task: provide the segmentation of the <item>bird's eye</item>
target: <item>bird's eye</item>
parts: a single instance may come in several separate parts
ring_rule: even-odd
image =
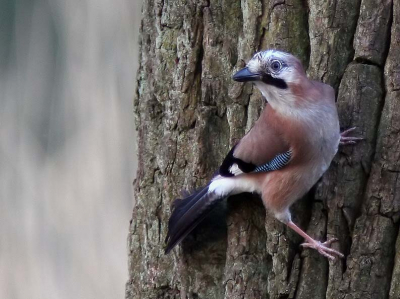
[[[270,65],[271,69],[273,72],[277,72],[281,70],[282,69],[282,65],[280,61],[276,60],[273,60]]]

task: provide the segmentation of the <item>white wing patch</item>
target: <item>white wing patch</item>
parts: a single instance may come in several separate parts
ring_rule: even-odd
[[[243,173],[244,172],[240,170],[239,166],[235,163],[229,168],[229,172],[235,176],[239,175]]]

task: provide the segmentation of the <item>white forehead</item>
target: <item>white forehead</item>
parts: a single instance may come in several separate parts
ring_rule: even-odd
[[[281,51],[275,50],[267,50],[265,51],[261,51],[255,54],[252,58],[247,64],[247,68],[248,67],[250,71],[257,71],[259,67],[261,67],[269,63],[273,60],[289,61],[288,60],[293,56],[289,54]]]
[[[261,51],[257,53],[253,56],[252,60],[255,59],[265,61],[269,61],[274,59],[278,59],[285,60],[291,57],[292,56],[291,54],[276,50],[267,50],[265,51]]]
[[[247,64],[248,69],[253,72],[257,72],[261,69],[265,69],[266,66],[270,64],[272,60],[279,60],[288,64],[289,65],[296,61],[296,58],[292,55],[288,53],[276,50],[265,50],[267,51],[262,51],[255,54],[254,55]]]

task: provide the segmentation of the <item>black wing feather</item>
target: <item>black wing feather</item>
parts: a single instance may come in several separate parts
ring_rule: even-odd
[[[248,173],[253,171],[256,169],[256,165],[252,163],[248,162],[246,162],[238,158],[234,157],[234,151],[236,147],[236,144],[230,151],[227,156],[226,156],[219,169],[219,173],[221,176],[228,177],[234,176],[235,175],[230,172],[230,168],[235,164],[237,164],[240,170],[244,172],[244,173]]]

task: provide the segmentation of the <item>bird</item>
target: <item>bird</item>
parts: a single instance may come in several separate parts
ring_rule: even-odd
[[[274,217],[304,238],[303,247],[314,249],[327,258],[332,260],[345,257],[340,251],[331,248],[331,244],[339,239],[333,238],[323,242],[314,239],[292,221],[290,206],[308,192],[317,182],[328,168],[338,150],[339,144],[353,144],[363,138],[347,136],[356,128],[351,128],[341,133],[335,99],[335,91],[330,85],[309,79],[299,59],[290,53],[273,49],[258,52],[249,60],[245,67],[235,73],[231,79],[238,82],[252,82],[258,88],[266,102],[259,118],[249,132],[232,147],[212,179],[203,187],[182,199],[176,199],[172,205],[172,213],[169,219],[165,251],[166,255],[189,234],[221,201],[232,195],[247,192],[259,194],[266,209],[272,213]]]

